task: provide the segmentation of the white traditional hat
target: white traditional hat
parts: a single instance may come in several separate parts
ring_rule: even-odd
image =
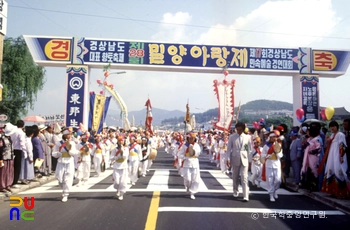
[[[39,131],[41,131],[47,128],[45,125],[42,124],[38,126]]]
[[[54,130],[53,128],[54,133],[60,133],[61,132],[61,128],[58,123],[57,121],[54,125]]]
[[[6,123],[5,129],[4,130],[4,134],[7,136],[11,136],[18,128],[10,123]]]
[[[69,126],[69,128],[66,128],[63,132],[62,134],[64,135],[69,134],[73,133],[72,132],[72,130]]]

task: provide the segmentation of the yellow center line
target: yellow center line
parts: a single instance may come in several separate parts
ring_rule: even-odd
[[[155,230],[156,228],[157,219],[158,215],[158,210],[160,198],[160,191],[154,191],[153,194],[149,210],[145,227],[145,230]]]

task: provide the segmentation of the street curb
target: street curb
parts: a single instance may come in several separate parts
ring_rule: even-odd
[[[321,195],[317,193],[323,193],[321,192],[309,192],[305,189],[299,189],[297,190],[295,185],[291,183],[287,182],[286,185],[286,187],[294,191],[296,191],[315,200],[316,200],[339,210],[346,213],[346,214],[350,215],[350,206],[348,206],[344,205],[339,202],[335,202],[334,200],[343,201],[338,199],[328,197],[328,194],[325,194]]]
[[[0,193],[0,202],[4,202],[6,200],[11,196],[15,195],[21,192],[34,188],[39,187],[44,184],[48,183],[54,180],[55,180],[55,175],[52,175],[48,176],[44,176],[41,178],[36,180],[39,180],[36,182],[31,182],[27,185],[23,184],[17,184],[21,187],[19,188],[12,188],[10,189],[14,192],[11,194]]]

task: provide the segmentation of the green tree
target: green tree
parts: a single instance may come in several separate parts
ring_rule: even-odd
[[[28,107],[32,109],[36,99],[37,92],[43,88],[45,81],[45,69],[35,64],[23,38],[19,37],[17,38],[5,38],[4,43],[2,73],[3,95],[3,101],[0,102],[0,111],[8,116],[10,122],[14,123],[22,116],[27,114]]]

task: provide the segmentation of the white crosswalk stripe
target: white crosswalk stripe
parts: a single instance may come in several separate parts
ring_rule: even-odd
[[[170,175],[170,171],[177,171],[174,169],[153,169],[154,173],[150,179],[147,179],[148,183],[146,188],[137,188],[138,182],[136,182],[136,186],[131,186],[131,184],[128,184],[127,191],[134,192],[150,192],[154,191],[169,192],[185,192],[185,188],[181,186],[181,184],[176,187],[178,188],[169,188],[168,182]],[[77,193],[100,192],[115,192],[112,179],[110,180],[106,179],[112,175],[112,170],[106,170],[105,172],[101,173],[100,177],[90,177],[87,184],[78,186],[73,185],[70,193]],[[201,170],[199,171],[208,173],[221,185],[223,189],[208,189],[205,183],[206,178],[203,177],[200,182],[199,188],[199,192],[206,193],[233,193],[232,184],[232,179],[218,170]],[[53,193],[61,193],[62,190],[58,187],[58,182],[55,180],[36,188],[30,189],[26,191],[19,193],[22,194],[30,194]],[[250,189],[250,194],[267,194],[267,186],[266,182],[262,182],[261,186],[263,190],[254,191],[254,187]],[[278,192],[279,195],[301,195],[300,193],[290,192],[284,189],[279,189]],[[111,184],[109,186],[103,185],[107,188],[91,188],[96,185],[100,185],[104,181],[104,184],[109,183]],[[242,190],[240,185],[239,190],[240,194]],[[178,179],[181,181],[181,178]],[[107,182],[103,180],[107,180]]]

